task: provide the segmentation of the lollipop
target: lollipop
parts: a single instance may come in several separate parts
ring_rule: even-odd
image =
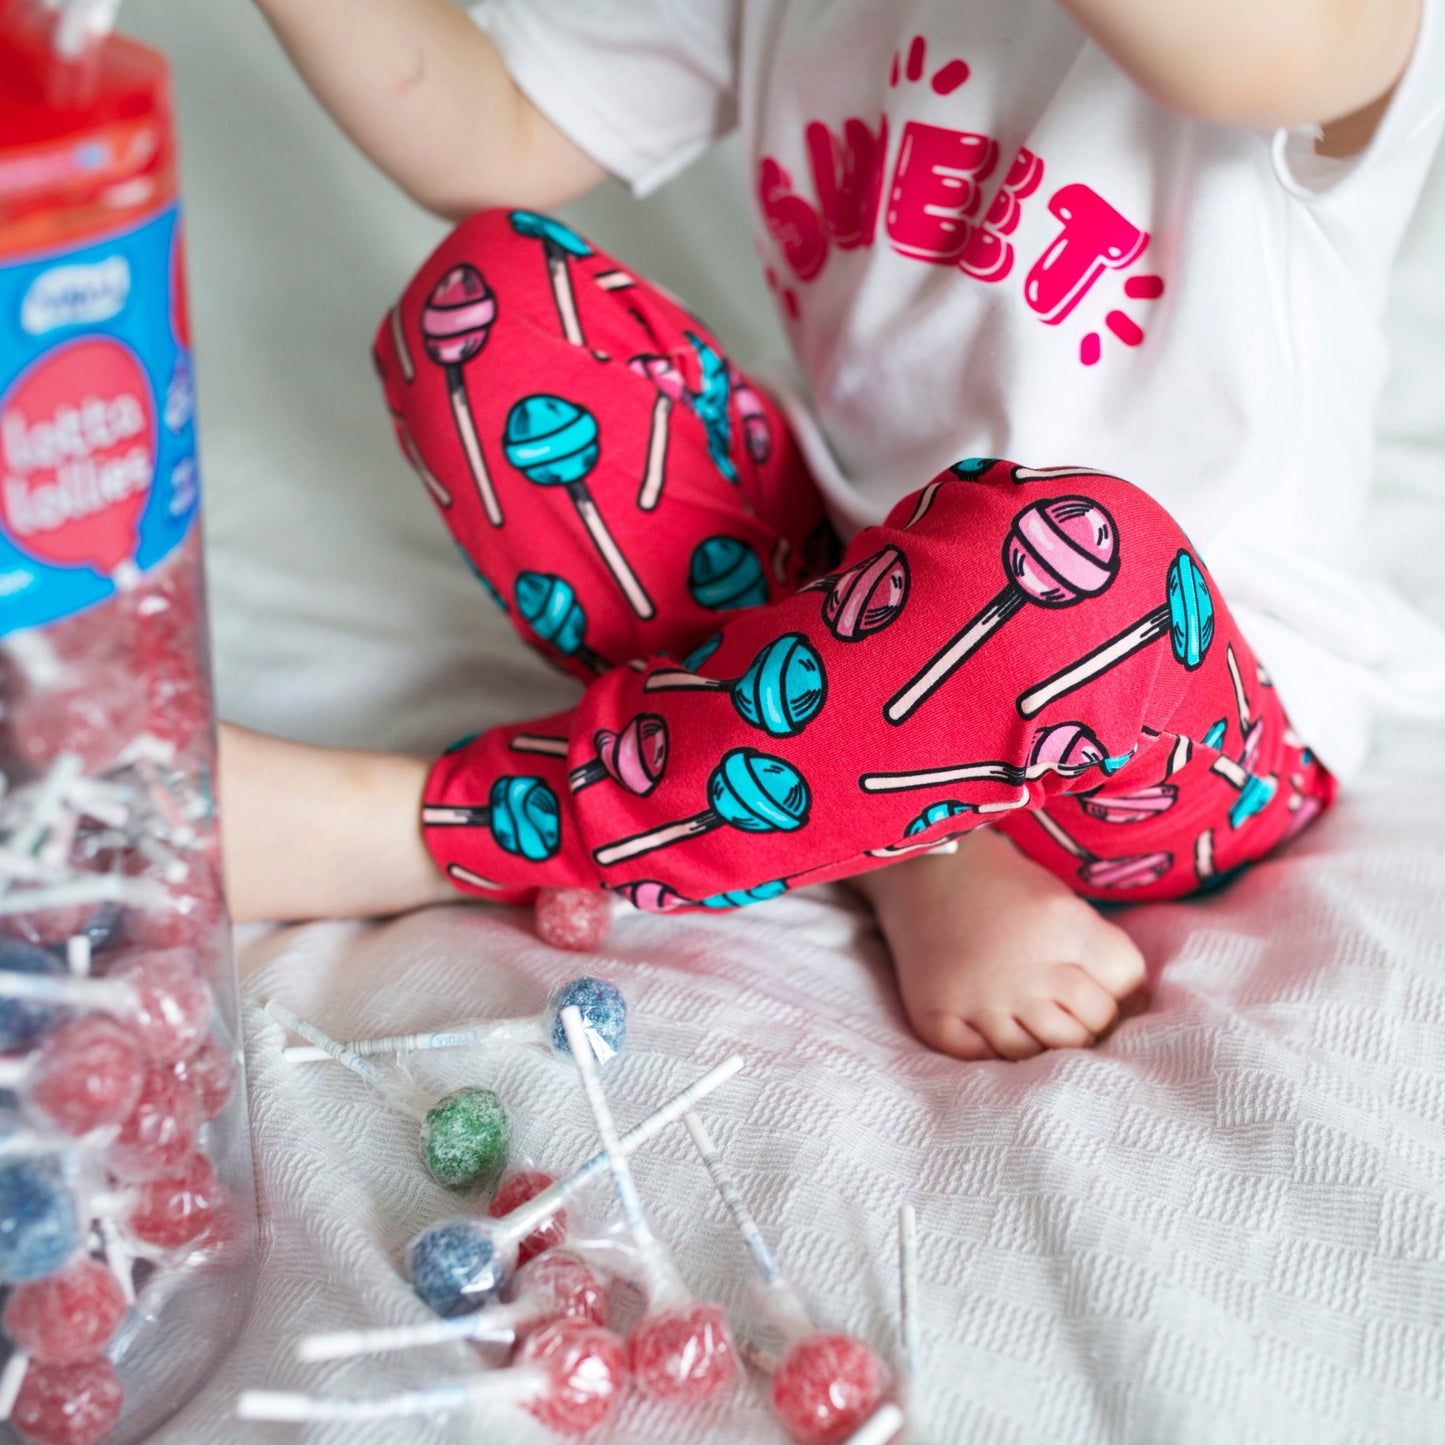
[[[898,1249],[899,1259],[900,1331],[899,1345],[900,1391],[905,1410],[911,1408],[916,1378],[918,1352],[915,1307],[918,1292],[916,1262],[916,1218],[913,1206],[906,1202],[900,1205],[898,1221],[899,1229]]]
[[[677,1403],[702,1401],[714,1395],[733,1375],[736,1361],[725,1314],[721,1309],[692,1299],[666,1252],[650,1230],[625,1153],[607,1103],[578,1011],[568,1007],[560,1015],[602,1143],[612,1181],[639,1260],[648,1308],[629,1339],[630,1363],[639,1388],[651,1398]]]
[[[1002,561],[1009,580],[1004,588],[989,602],[884,705],[884,717],[895,726],[907,720],[920,705],[934,694],[993,632],[1029,602],[1052,610],[1074,605],[1107,589],[1117,574],[1117,530],[1109,513],[1085,497],[1067,497],[1034,503],[1017,513],[1005,542]]]
[[[619,732],[601,729],[594,733],[593,742],[598,754],[595,758],[572,769],[569,775],[569,786],[574,794],[609,778],[634,796],[648,796],[661,780],[665,770],[668,745],[668,730],[665,720],[659,715],[643,713],[631,718]]]
[[[427,826],[487,827],[498,847],[506,852],[533,862],[546,861],[557,854],[560,838],[560,809],[556,795],[541,778],[527,775],[502,775],[493,782],[488,806],[425,805],[422,810],[422,821]]]
[[[1125,890],[1158,882],[1169,870],[1173,863],[1173,853],[1163,851],[1117,858],[1101,858],[1085,849],[1066,834],[1046,812],[1035,811],[1032,815],[1036,822],[1066,851],[1082,862],[1077,874],[1085,884],[1095,888]]]
[[[585,645],[587,617],[570,583],[556,575],[525,571],[518,574],[514,584],[514,593],[519,613],[541,637],[565,656],[574,657],[600,675],[610,671],[612,664]]]
[[[1230,829],[1237,829],[1246,821],[1263,811],[1273,798],[1277,790],[1277,778],[1273,775],[1260,777],[1246,771],[1239,763],[1221,754],[1211,765],[1210,771],[1224,779],[1239,793],[1229,812]]]
[[[821,617],[837,639],[844,642],[858,641],[882,631],[898,617],[906,603],[909,585],[909,571],[906,557],[898,548],[889,546],[855,564],[844,572],[825,576],[805,585],[800,591],[827,590]]]
[[[47,1161],[23,1159],[0,1167],[0,1283],[19,1284],[40,1279],[60,1269],[75,1253],[81,1241],[76,1202],[58,1169]]]
[[[501,1218],[480,1219],[470,1216],[449,1220],[423,1231],[409,1243],[406,1256],[408,1275],[418,1296],[436,1313],[448,1318],[475,1310],[492,1301],[517,1264],[521,1248],[531,1242],[539,1227],[607,1166],[607,1156],[600,1153],[567,1178],[545,1188]],[[624,1150],[631,1153],[678,1119],[699,1100],[742,1069],[742,1061],[735,1053],[721,1062],[628,1133],[621,1142]]]
[[[731,393],[731,372],[729,366],[713,347],[696,334],[687,331],[684,336],[697,354],[701,383],[699,391],[687,394],[687,401],[703,425],[710,455],[719,472],[727,481],[736,484],[738,480],[736,468],[731,458],[732,438],[729,405]]]
[[[1039,730],[1032,742],[1027,763],[1023,766],[1001,761],[988,761],[894,773],[865,774],[858,779],[861,790],[871,793],[914,790],[958,782],[987,781],[1007,783],[1016,786],[1050,772],[1072,779],[1096,765],[1107,768],[1115,760],[1106,758],[1102,747],[1089,729],[1079,723],[1061,723]]]
[[[690,558],[688,584],[690,595],[701,606],[716,611],[729,610],[760,605],[767,602],[769,594],[768,584],[763,565],[754,549],[741,539],[719,535],[704,539],[694,550]]]
[[[24,1438],[38,1445],[96,1445],[110,1433],[119,1418],[124,1393],[114,1365],[104,1356],[72,1364],[36,1364],[29,1369],[14,1402],[11,1421]]]
[[[131,1032],[112,1020],[92,1015],[69,1022],[52,1032],[30,1058],[0,1058],[0,1087],[21,1090],[28,1103],[66,1133],[78,1137],[96,1128],[119,1124],[130,1116],[139,1101],[147,1069],[139,1046]]]
[[[511,1146],[512,1128],[509,1114],[496,1094],[484,1088],[464,1087],[437,1098],[383,1074],[370,1060],[349,1052],[323,1032],[273,999],[266,1003],[266,1013],[369,1082],[404,1112],[421,1122],[420,1150],[423,1163],[436,1182],[448,1187],[466,1187],[489,1182],[501,1171]]]
[[[1128,794],[1105,797],[1097,795],[1079,798],[1080,806],[1086,814],[1100,821],[1113,824],[1128,824],[1151,819],[1169,810],[1177,800],[1178,790],[1174,784],[1162,783],[1144,788]]]
[[[29,1002],[22,996],[0,996],[0,1051],[8,1052],[25,1048],[60,1017],[55,1008],[36,1002]],[[65,964],[52,952],[15,938],[0,937],[0,973],[24,976],[61,975]]]
[[[542,1370],[507,1368],[386,1396],[366,1397],[321,1397],[292,1392],[247,1389],[238,1396],[236,1410],[239,1419],[295,1422],[318,1421],[360,1421],[442,1415],[484,1404],[522,1404],[547,1388],[548,1377]]]
[[[778,738],[797,736],[821,710],[826,699],[827,685],[823,662],[804,634],[796,632],[778,637],[761,649],[741,678],[726,680],[708,679],[686,671],[658,671],[646,677],[644,692],[707,690],[728,693],[739,716],[751,726]]]
[[[653,407],[645,471],[638,493],[637,506],[641,511],[654,510],[660,498],[665,474],[669,435],[669,418],[673,404],[683,397],[685,389],[682,376],[669,357],[644,353],[631,358],[628,363],[629,370],[653,383],[657,392]]]
[[[739,416],[742,422],[745,447],[752,460],[759,465],[765,464],[771,454],[772,442],[771,431],[764,407],[758,394],[735,370],[730,378]]]
[[[685,1125],[743,1239],[764,1286],[769,1314],[787,1345],[773,1373],[772,1404],[779,1419],[796,1445],[836,1445],[866,1420],[878,1406],[887,1388],[887,1372],[881,1360],[865,1343],[845,1334],[817,1331],[752,1218],[704,1125],[694,1112],[684,1115]]]
[[[612,905],[609,895],[599,889],[578,888],[540,888],[534,904],[534,922],[539,938],[550,946],[576,952],[593,952],[599,948],[610,928]]]
[[[431,360],[444,368],[456,429],[488,521],[495,527],[502,526],[503,514],[492,484],[466,389],[464,368],[484,347],[497,313],[496,300],[479,271],[464,262],[447,272],[433,289],[420,317],[423,343]]]
[[[488,1307],[471,1314],[412,1325],[307,1335],[297,1343],[297,1358],[306,1363],[464,1340],[510,1335],[518,1338],[562,1318],[606,1327],[609,1311],[605,1287],[578,1257],[555,1249],[519,1267],[508,1283],[509,1303]]]
[[[508,413],[503,443],[508,461],[532,482],[542,487],[562,486],[566,491],[601,558],[637,617],[646,621],[655,615],[655,606],[636,577],[598,511],[585,481],[600,456],[599,429],[593,413],[563,398],[536,393],[517,402]]]
[[[940,822],[975,811],[972,806],[957,800],[945,800],[929,806],[918,816],[910,821],[905,830],[905,836],[916,836],[929,830]]]
[[[487,1207],[488,1217],[501,1219],[557,1183],[553,1176],[542,1171],[524,1169],[508,1175],[499,1186]],[[519,1267],[548,1250],[561,1245],[567,1236],[568,1220],[565,1211],[559,1209],[517,1243],[517,1263]]]
[[[146,1070],[135,1105],[105,1149],[105,1162],[110,1171],[123,1181],[134,1182],[172,1176],[180,1172],[197,1147],[202,1120],[201,1107],[194,1091],[172,1071],[159,1065]]]
[[[709,808],[684,820],[612,843],[592,852],[595,861],[604,868],[708,832],[725,824],[747,833],[795,832],[807,824],[812,797],[804,777],[786,761],[745,746],[728,751],[710,776],[708,784]]]
[[[542,245],[557,310],[565,337],[571,344],[581,347],[585,345],[571,282],[567,256],[582,258],[593,254],[592,248],[581,236],[561,222],[540,214],[523,210],[509,212],[511,225],[518,235],[538,240]]]
[[[510,1019],[486,1020],[459,1024],[447,1030],[349,1041],[339,1045],[343,1051],[363,1058],[386,1054],[464,1047],[500,1042],[541,1044],[565,1055],[569,1046],[559,1018],[560,1010],[570,1004],[579,1008],[594,1051],[605,1062],[622,1049],[627,1031],[627,1005],[620,991],[609,982],[583,974],[555,988],[549,995],[546,1008],[541,1014]],[[291,1063],[319,1061],[335,1056],[325,1047],[287,1046],[282,1055]]]
[[[1031,717],[1052,701],[1073,691],[1167,634],[1175,660],[1191,672],[1199,668],[1207,654],[1214,635],[1214,612],[1211,594],[1203,575],[1189,553],[1181,550],[1169,566],[1166,581],[1166,602],[1129,627],[1016,699],[1020,716]]]

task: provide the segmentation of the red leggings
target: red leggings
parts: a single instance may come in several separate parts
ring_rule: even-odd
[[[426,262],[377,333],[376,358],[401,444],[486,589],[528,641],[587,685],[576,707],[556,716],[498,727],[457,743],[432,768],[422,810],[429,848],[461,888],[522,902],[539,886],[607,886],[644,908],[729,907],[865,871],[990,824],[1085,897],[1118,901],[1174,898],[1217,883],[1289,838],[1331,801],[1335,781],[1291,731],[1278,699],[1184,534],[1160,506],[1130,483],[1080,467],[1029,468],[998,459],[960,460],[838,553],[816,489],[775,403],[731,366],[711,332],[684,308],[558,223],[526,212],[490,211],[463,222]]]

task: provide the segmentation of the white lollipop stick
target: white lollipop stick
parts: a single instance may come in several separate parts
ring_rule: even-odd
[[[147,878],[106,874],[86,876],[69,883],[39,889],[13,890],[0,897],[0,915],[109,902],[127,903],[144,908],[164,908],[170,905],[170,896],[161,884]]]
[[[1058,824],[1044,812],[1038,810],[1034,815],[1035,820],[1059,845],[1073,856],[1084,861],[1094,861],[1095,855],[1084,849],[1060,828]]]
[[[31,864],[49,832],[59,819],[66,799],[83,770],[82,759],[76,754],[67,752],[58,756],[31,798],[27,800],[27,816],[3,851],[18,864]],[[0,876],[0,892],[9,886],[8,879]],[[12,871],[0,867],[0,873]]]
[[[1026,776],[1026,769],[1000,761],[989,761],[944,768],[895,773],[866,774],[859,778],[859,786],[863,791],[873,793],[911,790],[932,787],[950,783],[972,781],[995,781],[1018,785]]]
[[[1237,708],[1241,729],[1247,731],[1251,720],[1249,703],[1245,691],[1239,666],[1231,644],[1226,644],[1226,662],[1231,678],[1236,698]]]
[[[1010,583],[985,606],[945,648],[940,651],[885,707],[884,715],[891,724],[901,724],[958,669],[967,658],[999,627],[1020,610],[1026,600],[1025,595]]]
[[[551,1015],[545,1014],[514,1019],[465,1022],[446,1030],[346,1041],[337,1045],[343,1052],[363,1060],[381,1055],[468,1047],[487,1042],[516,1042],[547,1043]],[[284,1047],[281,1055],[290,1063],[317,1062],[338,1056],[323,1047],[293,1045]]]
[[[768,1290],[769,1307],[774,1311],[776,1324],[790,1343],[814,1332],[815,1327],[791,1284],[787,1279],[747,1208],[714,1143],[697,1114],[690,1110],[683,1117],[683,1121],[712,1178],[718,1193],[737,1225],[743,1241]]]
[[[266,1013],[368,1082],[404,1112],[423,1123],[438,1100],[418,1089],[388,1076],[368,1059],[351,1052],[313,1024],[297,1015],[276,1000],[271,998],[265,1005]]]
[[[655,614],[655,606],[631,568],[601,516],[590,494],[580,482],[569,488],[575,508],[594,543],[635,614],[642,620],[650,620]]]
[[[66,951],[67,964],[72,974],[79,977],[88,977],[90,973],[92,947],[90,938],[84,933],[73,936],[67,940]]]
[[[405,453],[412,466],[428,491],[439,505],[446,510],[452,507],[454,500],[452,494],[434,474],[425,462],[415,441],[404,423],[398,422],[399,433]]]
[[[11,1355],[0,1375],[0,1421],[8,1421],[11,1417],[16,1399],[24,1381],[28,1369],[30,1358],[24,1351],[16,1349]]]
[[[916,1325],[917,1276],[916,1261],[916,1217],[912,1204],[904,1203],[899,1208],[898,1227],[900,1318],[900,1393],[905,1410],[911,1409],[916,1377],[918,1355]]]
[[[390,310],[388,319],[391,335],[405,381],[410,384],[415,380],[415,365],[404,332],[399,303]]]
[[[1155,609],[1130,628],[1111,639],[1072,665],[1017,699],[1018,713],[1025,718],[1033,716],[1054,700],[1076,689],[1094,677],[1110,669],[1122,660],[1170,632],[1170,608],[1165,604]]]
[[[134,988],[123,980],[99,979],[68,974],[29,974],[0,970],[0,997],[44,1004],[64,1005],[96,1010],[124,1017],[139,1013],[140,999]]]
[[[568,754],[569,740],[564,736],[516,734],[508,741],[509,750],[566,758]]]
[[[1213,829],[1204,831],[1195,841],[1195,865],[1197,875],[1202,882],[1212,879],[1216,872],[1213,848]]]
[[[546,1312],[534,1303],[523,1300],[452,1318],[440,1318],[418,1324],[314,1334],[302,1337],[297,1343],[296,1355],[299,1362],[310,1363],[479,1338],[506,1333],[519,1334],[541,1320]]]
[[[653,408],[646,466],[636,503],[640,510],[651,511],[657,506],[664,480],[669,437],[669,418],[672,402],[666,394],[659,390]]]
[[[495,1371],[389,1396],[371,1397],[321,1397],[292,1392],[257,1390],[242,1391],[235,1410],[240,1419],[296,1422],[319,1421],[358,1421],[434,1415],[461,1410],[477,1404],[523,1403],[543,1393],[549,1381],[544,1370],[520,1367]]]
[[[590,1042],[585,1031],[580,1012],[574,1005],[563,1009],[560,1016],[602,1144],[607,1167],[629,1232],[640,1259],[643,1282],[650,1307],[655,1308],[661,1299],[686,1293],[648,1223],[629,1164],[601,1085]]]
[[[890,1402],[885,1404],[857,1431],[847,1440],[846,1445],[884,1445],[895,1438],[904,1427],[906,1422],[904,1412],[897,1404]]]

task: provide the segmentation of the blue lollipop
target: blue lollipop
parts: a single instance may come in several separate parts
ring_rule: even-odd
[[[0,998],[0,1052],[9,1052],[25,1048],[42,1032],[57,1022],[61,1015],[59,1008],[10,998]],[[0,970],[25,974],[61,974],[67,971],[61,960],[50,951],[16,939],[0,937]]]
[[[496,1301],[512,1263],[505,1248],[498,1248],[497,1228],[490,1220],[462,1217],[428,1228],[411,1241],[407,1248],[406,1268],[416,1294],[437,1314],[448,1319],[477,1310]]]
[[[700,900],[702,906],[712,909],[730,909],[773,899],[780,896],[788,891],[788,879],[776,879],[745,889],[727,891],[709,896]]]
[[[627,1005],[621,993],[611,982],[585,975],[571,980],[552,991],[548,999],[548,1010],[552,1017],[550,1038],[553,1049],[560,1053],[571,1053],[560,1017],[561,1009],[570,1006],[578,1007],[584,1028],[598,1061],[605,1062],[622,1049],[627,1029]]]
[[[30,1159],[0,1167],[0,1282],[17,1284],[51,1275],[66,1263],[81,1244],[75,1201],[56,1167]]]
[[[716,652],[722,641],[722,633],[713,633],[683,658],[681,664],[684,670],[692,672],[697,670],[704,662]]]
[[[508,214],[512,227],[519,235],[539,241],[542,245],[555,301],[564,334],[570,343],[579,347],[585,345],[570,278],[568,256],[582,258],[593,254],[593,248],[576,232],[561,222],[541,214],[524,210],[514,210]]]
[[[1248,771],[1232,758],[1221,754],[1211,765],[1210,771],[1223,778],[1238,791],[1238,797],[1231,806],[1229,816],[1231,829],[1238,829],[1244,822],[1262,812],[1273,799],[1277,790],[1277,780],[1274,775],[1258,776]]]
[[[684,334],[698,356],[701,378],[701,388],[697,393],[685,392],[688,403],[703,425],[710,455],[720,474],[729,482],[737,483],[737,470],[731,458],[732,432],[729,411],[731,388],[728,364],[710,345],[693,333],[688,332]]]
[[[917,817],[910,821],[905,830],[905,836],[915,836],[924,832],[939,822],[975,810],[972,806],[957,800],[947,800],[932,805]]]
[[[769,594],[768,584],[763,564],[754,549],[740,539],[720,535],[705,539],[695,549],[690,560],[688,586],[693,599],[701,606],[718,611],[760,605],[767,602]]]
[[[783,760],[746,746],[728,751],[708,779],[709,808],[689,818],[611,843],[593,852],[594,860],[604,868],[700,835],[724,825],[749,833],[795,832],[808,823],[812,797],[807,782],[797,770]]]
[[[644,621],[655,616],[655,608],[602,519],[585,481],[599,460],[600,448],[598,424],[591,412],[561,397],[535,393],[518,401],[509,411],[504,434],[504,448],[508,461],[534,484],[545,487],[558,486],[565,488],[596,549],[636,615]]]
[[[587,616],[570,583],[560,576],[529,571],[519,573],[514,584],[514,593],[519,613],[540,637],[554,646],[565,656],[574,657],[601,675],[610,670],[613,665],[585,644]]]
[[[805,635],[796,632],[783,635],[761,649],[741,678],[730,680],[708,679],[686,671],[662,671],[650,674],[643,685],[646,692],[705,690],[729,693],[737,713],[751,726],[779,738],[797,736],[821,710],[826,698],[826,677],[822,660]]]
[[[556,855],[560,840],[560,810],[557,796],[542,779],[527,775],[501,775],[492,785],[488,806],[427,805],[422,809],[423,823],[428,826],[489,828],[496,844],[504,851],[534,862],[546,861]]]
[[[1181,549],[1167,569],[1165,603],[1072,664],[1019,697],[1016,704],[1021,717],[1031,717],[1049,703],[1073,691],[1167,634],[1175,660],[1191,672],[1204,662],[1214,636],[1214,612],[1212,598],[1205,577],[1192,556]]]

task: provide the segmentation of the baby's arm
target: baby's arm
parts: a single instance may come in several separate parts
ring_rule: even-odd
[[[548,121],[515,86],[488,35],[448,0],[255,0],[308,85],[356,144],[419,203],[454,220],[481,209],[502,204],[547,209],[578,196],[605,178],[606,172]]]
[[[1202,119],[1256,129],[1338,121],[1382,105],[1407,65],[1419,26],[1421,0],[1173,0],[1059,0],[1065,10],[1157,101]]]
[[[456,901],[457,891],[432,860],[420,833],[420,801],[430,762],[409,756],[307,746],[222,723],[217,775],[224,869],[231,911],[237,922],[390,915],[435,902]]]

